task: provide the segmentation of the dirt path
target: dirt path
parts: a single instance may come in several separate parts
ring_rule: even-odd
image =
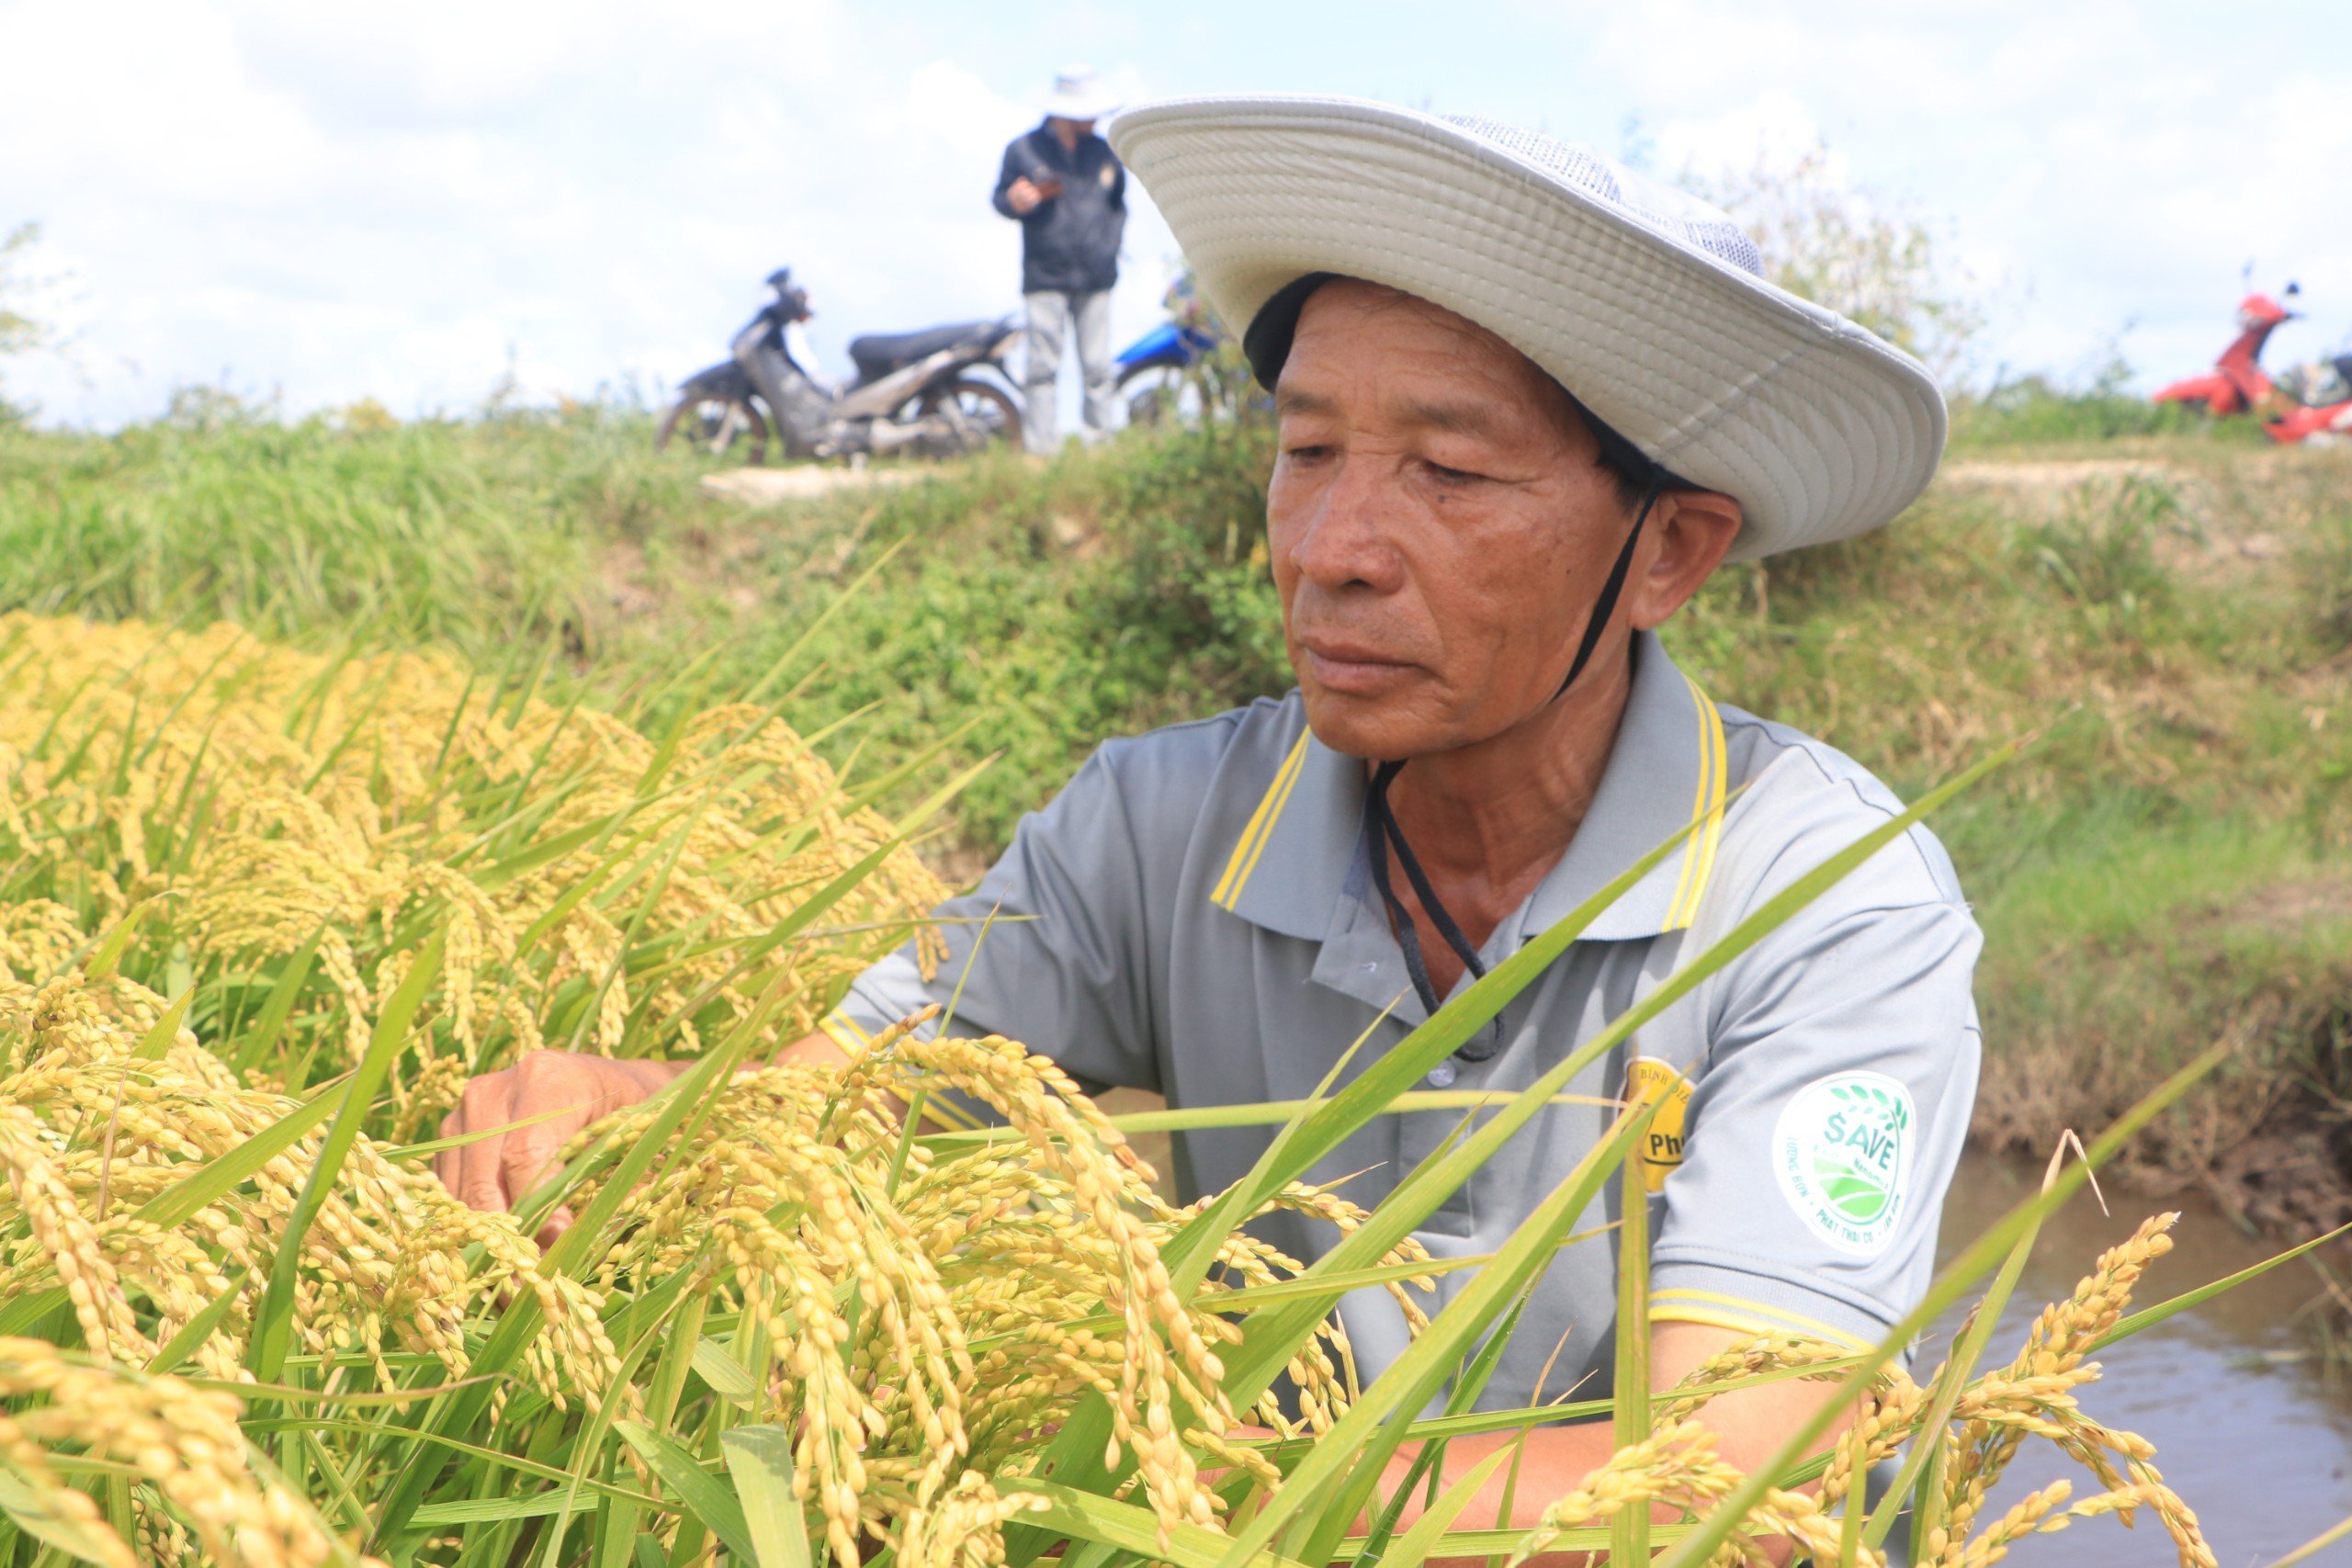
[[[808,464],[781,468],[742,468],[706,475],[699,483],[707,493],[753,505],[769,505],[811,498],[839,491],[904,485],[928,477],[924,470],[914,468],[851,468]]]
[[[2061,491],[2093,480],[2139,479],[2175,482],[2184,476],[2172,465],[2144,459],[2100,458],[2067,460],[1962,460],[1943,465],[1939,479],[1953,484],[2003,487],[2041,491]]]

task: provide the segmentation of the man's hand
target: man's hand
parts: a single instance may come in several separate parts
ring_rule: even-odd
[[[1025,216],[1041,204],[1046,197],[1037,185],[1025,176],[1016,178],[1006,189],[1006,201],[1017,214]]]
[[[555,1169],[557,1153],[572,1135],[597,1120],[647,1100],[691,1070],[695,1063],[617,1059],[543,1049],[526,1055],[511,1068],[477,1077],[465,1087],[458,1110],[442,1122],[442,1138],[512,1127],[435,1156],[435,1175],[455,1196],[477,1210],[505,1212]],[[849,1058],[831,1037],[819,1031],[783,1048],[770,1065],[838,1066]],[[549,1246],[573,1220],[569,1209],[558,1207],[537,1235],[541,1247]],[[898,1102],[887,1099],[883,1103],[895,1115]]]
[[[458,1109],[443,1121],[439,1135],[448,1138],[525,1122],[532,1122],[435,1155],[435,1173],[452,1193],[474,1209],[504,1212],[552,1171],[558,1151],[575,1133],[602,1117],[646,1100],[691,1068],[692,1063],[617,1060],[580,1054],[540,1049],[523,1056],[514,1067],[473,1078],[463,1091]],[[570,1211],[559,1208],[538,1235],[544,1247],[571,1223]]]
[[[1604,1420],[1532,1429],[1528,1435],[1510,1517],[1501,1517],[1502,1495],[1510,1482],[1509,1465],[1492,1476],[1460,1517],[1459,1528],[1532,1529],[1546,1504],[1577,1487],[1591,1470],[1607,1461],[1613,1449],[1613,1430]],[[1832,1383],[1791,1380],[1724,1393],[1702,1406],[1697,1417],[1715,1432],[1718,1455],[1743,1471],[1766,1463],[1790,1432],[1804,1423],[1836,1392]],[[1752,1337],[1748,1333],[1670,1320],[1652,1325],[1651,1359],[1654,1390],[1664,1393],[1707,1361]],[[1447,1483],[1458,1478],[1496,1450],[1519,1440],[1516,1434],[1499,1433],[1457,1438],[1448,1445],[1442,1469]],[[1600,1554],[1555,1551],[1531,1560],[1532,1568],[1593,1568],[1606,1561]],[[1419,1450],[1408,1443],[1393,1457],[1384,1472],[1384,1490],[1400,1486]],[[1829,1449],[1853,1420],[1853,1411],[1837,1416],[1815,1451]],[[1483,1558],[1436,1558],[1426,1568],[1481,1568]],[[1766,1551],[1774,1562],[1787,1562],[1792,1548],[1784,1538],[1768,1540]],[[1423,1512],[1418,1491],[1403,1509],[1402,1529]],[[1662,1524],[1677,1517],[1662,1504],[1653,1515]]]

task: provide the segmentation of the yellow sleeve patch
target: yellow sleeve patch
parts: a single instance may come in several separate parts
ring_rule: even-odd
[[[1647,1191],[1654,1194],[1661,1191],[1668,1178],[1683,1161],[1688,1107],[1694,1089],[1690,1080],[1669,1063],[1652,1057],[1634,1057],[1628,1066],[1625,1097],[1629,1104],[1638,1107],[1663,1100],[1636,1147],[1634,1157],[1640,1161]]]

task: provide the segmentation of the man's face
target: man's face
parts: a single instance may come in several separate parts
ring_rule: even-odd
[[[1375,285],[1342,279],[1321,287],[1307,299],[1276,389],[1280,450],[1268,494],[1269,541],[1289,649],[1315,734],[1338,751],[1372,760],[1427,756],[1491,739],[1543,709],[1565,677],[1586,616],[1629,527],[1612,478],[1597,465],[1598,443],[1555,383],[1496,335],[1438,306]]]

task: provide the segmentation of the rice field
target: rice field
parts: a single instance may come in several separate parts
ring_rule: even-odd
[[[1795,1339],[1759,1339],[1659,1390],[1624,1350],[1614,1398],[1471,1413],[1521,1292],[1563,1247],[1611,1244],[1569,1225],[1627,1167],[1650,1106],[1623,1106],[1611,1134],[1491,1257],[1433,1261],[1413,1232],[1484,1157],[1582,1067],[1902,829],[1903,821],[1835,856],[1522,1096],[1494,1098],[1456,1145],[1368,1212],[1299,1176],[1369,1118],[1435,1103],[1419,1081],[1597,913],[1608,889],[1347,1085],[1303,1108],[1242,1184],[1184,1207],[1165,1201],[1116,1120],[1017,1043],[886,1033],[842,1071],[765,1066],[871,958],[916,936],[944,889],[913,850],[956,785],[885,818],[927,757],[846,776],[787,722],[797,694],[773,672],[729,690],[693,666],[626,715],[551,692],[528,660],[488,671],[438,654],[295,651],[223,624],[193,630],[17,614],[0,618],[0,1560],[14,1563],[812,1564],[1023,1568],[1048,1551],[1090,1568],[1150,1561],[1202,1568],[1523,1561],[1544,1551],[1758,1563],[1781,1537],[1818,1562],[1989,1564],[2027,1534],[2137,1521],[2187,1564],[2213,1564],[2192,1509],[2145,1442],[2097,1419],[2098,1360],[2200,1292],[2132,1308],[2169,1246],[2163,1214],[2104,1256],[2011,1347],[1988,1342],[2041,1220],[2086,1179],[2077,1160],[1963,1252],[1915,1314],[1871,1355]],[[431,1176],[436,1129],[465,1077],[542,1045],[697,1061],[668,1092],[583,1132],[560,1172],[506,1215],[467,1210]],[[1521,1530],[1469,1507],[1510,1446],[1452,1485],[1434,1480],[1449,1441],[1576,1417],[1611,1421],[1618,1452]],[[1720,1459],[1702,1418],[1711,1397],[1790,1377],[1834,1382],[1838,1397],[1769,1464],[1743,1473]],[[1363,1378],[1332,1310],[1345,1292],[1393,1292],[1418,1327],[1413,1348],[1378,1378]],[[1313,1214],[1344,1239],[1307,1269],[1257,1242],[1246,1222],[1277,1206]],[[1989,1489],[2024,1445],[2056,1445],[2080,1473],[1993,1515]],[[1902,1349],[1922,1325],[1973,1294],[1977,1325],[1915,1372]],[[2210,1057],[2176,1075],[2089,1146],[2103,1160],[2187,1089]],[[1644,1248],[1627,1245],[1619,1316],[1627,1347],[1645,1340]],[[922,1111],[950,1090],[1001,1125],[950,1128]],[[560,1203],[577,1219],[543,1250],[537,1222]],[[2002,756],[1922,798],[1933,810]],[[1890,1463],[1894,1484],[1869,1495],[1857,1478]]]

